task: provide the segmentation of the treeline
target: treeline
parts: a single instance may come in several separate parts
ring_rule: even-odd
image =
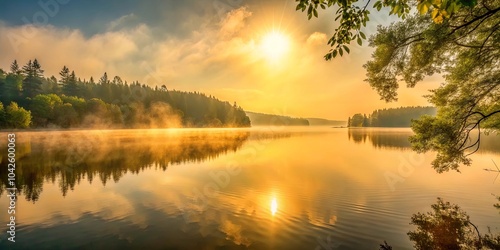
[[[250,120],[252,124],[252,125],[259,126],[309,126],[309,122],[307,119],[301,118],[294,118],[287,116],[276,115],[266,114],[261,113],[249,112],[247,111],[246,113]]]
[[[88,80],[78,78],[75,72],[64,66],[59,74],[59,79],[53,76],[45,77],[41,66],[36,59],[20,68],[16,60],[12,63],[9,72],[0,69],[0,101],[4,104],[0,106],[0,128],[28,128],[61,127],[65,128],[76,127],[96,127],[103,126],[107,127],[144,128],[187,127],[250,127],[250,120],[246,115],[243,109],[235,103],[224,102],[211,96],[196,92],[185,92],[174,90],[168,90],[166,85],[151,87],[136,81],[129,84],[118,76],[109,79],[106,72],[97,82],[92,77]]]
[[[348,127],[411,127],[411,120],[417,119],[423,115],[436,115],[436,107],[419,107],[404,107],[385,109],[381,109],[374,111],[369,115],[359,113],[352,116],[348,118]]]
[[[308,121],[310,126],[346,126],[347,121],[341,121],[324,119],[320,118],[306,118]]]

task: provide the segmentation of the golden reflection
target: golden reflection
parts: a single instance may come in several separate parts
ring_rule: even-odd
[[[383,223],[401,223],[401,216],[391,216],[391,212],[411,214],[415,205],[406,201],[407,195],[417,195],[418,190],[428,190],[423,195],[432,195],[433,190],[441,190],[443,185],[463,187],[472,182],[478,187],[472,192],[462,191],[467,195],[488,194],[495,190],[491,174],[479,168],[464,169],[465,174],[449,175],[442,179],[429,165],[434,155],[426,154],[424,163],[414,166],[415,170],[404,183],[398,183],[396,192],[391,191],[382,174],[387,171],[400,175],[398,168],[403,160],[411,163],[411,154],[400,150],[387,150],[383,147],[376,149],[348,142],[347,130],[336,130],[327,134],[298,132],[267,132],[263,129],[249,134],[239,130],[213,130],[202,132],[186,130],[161,130],[149,135],[147,131],[79,132],[37,133],[19,133],[20,140],[17,146],[24,156],[17,175],[23,194],[31,199],[18,198],[21,218],[25,224],[58,225],[66,222],[52,216],[57,214],[71,222],[86,220],[88,214],[96,215],[97,219],[109,222],[105,224],[113,227],[115,222],[125,221],[142,228],[153,222],[167,219],[186,232],[199,234],[208,238],[218,234],[239,247],[286,249],[281,238],[292,230],[307,230],[311,223],[316,228],[330,228],[341,220],[345,222],[369,219]],[[474,165],[495,168],[490,159],[497,159],[498,154],[474,155]],[[227,173],[228,179],[222,177],[228,162],[236,162],[242,171],[235,175]],[[0,190],[7,176],[5,161],[0,163]],[[214,197],[204,191],[206,185],[219,187],[222,191]],[[382,202],[375,207],[368,207],[376,202],[395,198],[398,203]],[[58,194],[60,189],[75,191],[64,198]],[[491,200],[483,199],[478,204],[493,208]],[[109,181],[104,189],[98,182],[100,178]],[[162,172],[162,165],[179,165]],[[0,207],[8,207],[4,196],[0,201]],[[71,160],[76,163],[63,169],[63,164]],[[24,144],[31,145],[32,150],[27,154]],[[267,239],[258,238],[263,232],[267,233]],[[34,203],[42,189],[44,194]],[[187,163],[204,161],[202,165]],[[136,193],[149,195],[137,198]],[[281,210],[278,216],[278,196]],[[376,212],[376,217],[371,216],[370,210]],[[492,184],[480,185],[485,180]],[[181,213],[184,220],[177,221]],[[137,207],[147,207],[144,212]],[[0,145],[0,152],[7,152]],[[389,144],[394,140],[383,140]]]
[[[271,202],[271,213],[273,217],[276,213],[278,209],[278,206],[277,199],[274,197]]]
[[[104,186],[111,180],[118,182],[127,172],[138,173],[152,167],[165,171],[172,165],[211,160],[229,152],[236,152],[249,137],[249,132],[244,130],[195,130],[191,129],[177,130],[164,129],[166,130],[96,130],[40,132],[25,132],[16,134],[20,138],[16,143],[17,155],[23,158],[22,163],[18,165],[16,179],[19,191],[25,195],[27,200],[35,202],[39,199],[45,180],[59,181],[63,197],[84,179],[92,181],[98,177]],[[8,162],[0,157],[0,196],[8,185],[6,181]],[[8,152],[4,143],[0,148],[0,152]]]

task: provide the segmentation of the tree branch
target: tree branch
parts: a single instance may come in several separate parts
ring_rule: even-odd
[[[464,156],[466,157],[473,154],[478,151],[480,146],[481,130],[480,123],[486,119],[496,114],[500,114],[500,110],[496,110],[486,115],[481,112],[477,111],[468,114],[467,119],[472,116],[478,114],[482,117],[474,123],[473,123],[469,125],[473,125],[473,127],[469,129],[465,129],[466,131],[465,130],[466,135],[464,140],[460,147],[458,148],[460,151],[464,151],[471,148],[476,147],[474,151]],[[478,132],[478,137],[476,141],[472,144],[464,148],[465,144],[470,137],[470,132],[474,130],[477,126]],[[469,126],[468,124],[466,127]]]
[[[458,26],[453,26],[451,25],[449,26],[455,28],[447,35],[451,35],[458,30],[469,25],[470,25],[475,22],[482,19],[485,19],[490,16],[494,14],[499,11],[500,11],[500,7],[497,8],[486,12],[485,14],[478,16],[471,20],[463,24]]]

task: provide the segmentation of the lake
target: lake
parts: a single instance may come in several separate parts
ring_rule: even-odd
[[[500,195],[500,178],[496,179],[497,173],[482,170],[495,168],[494,162],[500,166],[500,136],[491,135],[483,138],[480,151],[472,156],[473,166],[461,168],[461,173],[451,172],[438,174],[430,167],[435,153],[417,154],[412,151],[407,139],[412,133],[410,129],[358,129],[262,127],[247,129],[104,130],[48,132],[16,132],[16,183],[19,193],[16,208],[16,244],[7,241],[8,201],[6,188],[7,174],[7,132],[0,133],[1,177],[0,219],[2,223],[0,249],[376,249],[385,240],[396,249],[413,249],[406,233],[415,227],[409,224],[412,213],[430,211],[438,197],[461,206],[484,234],[489,226],[493,232],[500,232],[500,211],[492,206],[496,201],[492,194]]]

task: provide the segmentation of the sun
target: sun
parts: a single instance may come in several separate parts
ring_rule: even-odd
[[[289,38],[285,35],[281,33],[276,31],[272,31],[264,35],[261,42],[261,49],[264,57],[273,62],[284,57],[284,55],[288,52],[290,47],[290,43]]]

